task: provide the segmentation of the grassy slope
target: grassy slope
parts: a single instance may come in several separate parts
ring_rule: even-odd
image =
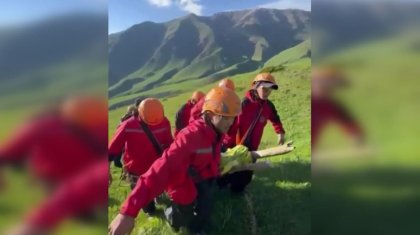
[[[310,72],[310,59],[302,59],[286,65],[286,69],[275,74],[280,85],[280,90],[272,94],[271,98],[280,114],[287,133],[287,138],[293,140],[297,149],[292,153],[282,156],[271,158],[276,167],[270,170],[257,173],[249,189],[257,220],[259,234],[277,234],[281,232],[287,234],[310,234],[310,228],[310,182],[310,83],[308,79]],[[248,222],[249,216],[243,197],[231,197],[227,191],[218,195],[219,198],[216,203],[212,220],[211,234],[249,234]],[[141,231],[145,234],[173,234],[163,221],[157,218],[149,219],[142,212],[137,221],[136,233]],[[188,99],[192,91],[199,86],[186,86],[189,91],[170,98],[162,99],[165,109],[165,113],[173,125],[175,113],[182,103]],[[110,199],[109,218],[113,218],[117,212],[119,206],[129,191],[128,186],[118,186],[118,183],[114,183],[109,190]],[[235,82],[238,94],[242,97],[248,88],[250,83],[257,72],[252,72],[231,77]],[[261,148],[275,145],[276,137],[271,125],[267,125],[262,141]],[[120,118],[125,111],[125,107],[110,111],[110,138]],[[198,87],[205,92],[211,89],[216,83]],[[112,169],[114,179],[118,178],[119,170]],[[188,84],[182,82],[183,86]]]
[[[311,49],[311,40],[309,39],[293,47],[282,52],[268,60],[265,64],[266,68],[268,66],[274,66],[278,65],[292,62],[300,59],[305,56],[306,56],[307,52]]]
[[[327,173],[314,179],[316,185],[312,194],[314,203],[313,214],[314,232],[321,232],[325,234],[396,234],[410,234],[417,230],[415,218],[419,195],[417,188],[419,176],[418,161],[419,149],[413,146],[418,146],[420,129],[418,123],[420,113],[418,107],[419,102],[417,89],[420,84],[418,78],[420,71],[418,64],[420,57],[418,46],[419,34],[414,31],[407,34],[400,34],[396,37],[369,41],[351,48],[347,48],[327,58],[322,62],[327,64],[331,62],[341,65],[350,81],[351,87],[336,95],[344,105],[362,125],[367,136],[367,144],[376,150],[371,156],[361,156],[347,160],[341,158],[334,167],[338,168],[333,172],[333,177]],[[354,148],[349,142],[346,136],[335,126],[331,126],[324,134],[320,144],[322,149]]]
[[[150,89],[141,92],[142,95],[154,96],[159,98],[168,96],[168,93],[177,93],[171,95],[181,94],[185,92],[193,90],[195,87],[209,84],[211,77],[225,77],[225,76],[239,71],[243,71],[244,66],[240,66],[241,63],[235,64],[225,69],[209,75],[199,80],[193,78],[199,77],[204,74],[216,63],[215,61],[219,60],[218,51],[214,53],[201,61],[186,67],[158,87],[154,87]],[[311,46],[310,40],[307,40],[299,44],[278,54],[267,61],[263,66],[273,66],[288,63],[292,63],[306,56]],[[169,70],[165,67],[162,71],[156,71],[153,77],[147,80],[134,85],[130,90],[114,97],[110,100],[109,104],[121,107],[122,103],[135,99],[144,86],[156,80]],[[134,78],[142,76],[147,73],[139,71],[129,76]],[[257,63],[251,66],[258,66]]]
[[[342,66],[351,83],[351,87],[338,94],[338,98],[361,123],[372,144],[381,143],[381,152],[388,153],[389,157],[380,159],[391,164],[396,163],[410,165],[413,159],[418,153],[409,148],[419,139],[410,133],[419,133],[419,129],[411,125],[417,121],[420,113],[416,107],[418,105],[416,96],[418,84],[416,77],[420,72],[417,62],[420,58],[419,52],[415,50],[419,36],[414,33],[408,35],[368,42],[353,48],[346,49],[326,59],[324,63],[333,62]],[[325,135],[324,141],[320,144],[328,145],[347,144],[341,132],[332,127]],[[389,109],[398,107],[397,111],[390,114]],[[399,155],[398,160],[393,157]],[[390,138],[389,133],[394,137]],[[377,120],[380,115],[380,121]]]

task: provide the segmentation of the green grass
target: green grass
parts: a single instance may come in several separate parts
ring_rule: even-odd
[[[216,50],[215,54],[207,57],[206,63],[200,62],[186,67],[158,87],[154,87],[147,90],[143,90],[143,86],[159,78],[165,72],[169,71],[166,66],[162,71],[158,71],[152,76],[151,80],[148,79],[133,86],[133,88],[110,99],[109,104],[112,108],[124,106],[140,96],[149,96],[158,98],[171,97],[181,95],[187,92],[191,92],[198,87],[203,87],[207,88],[212,87],[214,83],[211,77],[218,77],[222,78],[228,76],[241,81],[246,81],[246,87],[249,83],[256,72],[243,73],[246,64],[257,67],[260,66],[258,62],[245,60],[243,62],[235,64],[227,68],[218,71],[203,78],[197,79],[199,74],[203,74],[218,58],[218,51]],[[310,40],[306,40],[298,45],[282,52],[268,60],[264,66],[266,67],[287,64],[290,66],[295,67],[299,70],[299,65],[295,64],[302,64],[301,67],[305,67],[311,61],[306,56],[311,45]],[[138,71],[127,77],[140,77],[143,75],[148,74],[144,71]],[[233,73],[239,73],[242,75],[229,75]],[[287,76],[294,76],[292,73]],[[299,73],[297,70],[295,74]]]
[[[311,50],[311,40],[309,39],[291,48],[284,51],[273,57],[266,62],[265,63],[265,67],[279,65],[296,61],[302,58],[303,57],[307,56],[308,51]]]
[[[272,169],[256,173],[253,180],[248,189],[257,222],[257,234],[310,234],[311,225],[310,220],[310,108],[310,59],[302,59],[286,65],[284,70],[274,73],[280,86],[279,90],[273,92],[270,98],[280,114],[287,133],[287,139],[294,140],[295,150],[287,155],[273,157],[269,160],[276,166]],[[209,229],[210,234],[250,234],[249,222],[250,216],[244,197],[234,197],[227,191],[218,193]],[[196,86],[186,83],[176,84],[167,88],[160,88],[159,92],[174,90],[182,90],[178,95],[161,99],[165,109],[165,113],[173,127],[175,114],[178,108],[187,101],[193,91],[197,89],[207,92],[218,83],[214,82],[206,85]],[[164,220],[157,218],[147,218],[142,211],[137,219],[134,234],[174,234]],[[108,216],[110,220],[117,214],[122,201],[126,198],[130,190],[127,184],[118,186],[118,178],[120,173],[118,169],[112,168],[112,174],[115,181],[109,189],[110,203]],[[235,83],[238,96],[243,97],[257,71],[237,75],[231,77]],[[260,148],[275,146],[276,137],[271,124],[267,124]],[[109,115],[110,121],[109,136],[111,137],[120,118],[125,113],[125,107],[111,110]],[[116,103],[115,98],[109,103]],[[187,234],[183,231],[179,234]]]

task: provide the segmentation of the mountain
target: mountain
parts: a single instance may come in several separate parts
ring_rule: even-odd
[[[238,11],[223,12],[207,17],[192,14],[164,23],[145,22],[135,25],[124,31],[109,36],[109,97],[122,97],[152,90],[157,88],[199,79],[208,83],[223,77],[254,70],[263,66],[264,62],[281,52],[300,43],[309,38],[310,26],[310,12],[299,10],[254,9]]]
[[[74,58],[99,59],[106,58],[106,48],[107,16],[100,14],[96,15],[80,13],[74,13],[50,18],[19,27],[0,29],[0,79],[13,80],[29,71],[51,67],[56,64],[60,64]]]
[[[107,35],[107,16],[103,14],[69,13],[70,14],[55,16],[27,24],[0,29],[0,107],[10,107],[24,105],[30,102],[43,102],[57,99],[61,96],[92,90],[105,92],[107,85]]]
[[[281,52],[268,59],[266,63],[259,68],[250,71],[234,73],[230,78],[234,80],[236,89],[239,93],[248,88],[250,82],[255,75],[260,72],[265,71],[283,76],[285,73],[289,77],[296,77],[303,78],[310,69],[311,61],[311,40],[309,39],[297,45]],[[139,93],[126,96],[111,98],[109,101],[109,109],[114,110],[133,103],[135,99],[150,97],[160,98],[163,100],[175,100],[180,100],[184,99],[186,95],[191,93],[198,88],[203,91],[210,90],[218,81],[221,78],[213,80],[211,79],[199,79],[183,81],[183,82],[166,85]],[[230,68],[214,73],[223,77],[227,71],[232,71],[235,69]],[[173,108],[179,108],[176,104]]]

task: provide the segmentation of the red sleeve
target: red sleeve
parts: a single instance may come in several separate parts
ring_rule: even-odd
[[[126,137],[125,132],[126,123],[123,123],[119,125],[116,132],[110,142],[108,149],[108,154],[111,155],[120,155],[124,147],[126,141]]]
[[[271,101],[268,100],[267,102],[269,107],[270,112],[268,118],[272,124],[275,131],[278,134],[282,133],[283,135],[285,132],[285,131],[282,124],[280,117],[274,105]]]
[[[30,150],[37,140],[39,139],[38,134],[41,133],[37,130],[39,129],[38,123],[31,122],[25,125],[18,130],[14,132],[16,134],[6,142],[0,149],[0,162],[11,162],[23,160],[25,156]]]
[[[188,168],[190,164],[190,157],[193,151],[195,145],[194,137],[189,131],[186,135],[185,132],[181,132],[167,150],[163,153],[162,157],[156,160],[145,174],[140,177],[135,187],[123,204],[119,213],[133,217],[137,217],[140,210],[161,193],[170,185],[186,176]]]
[[[340,106],[336,104],[333,106],[334,110],[333,115],[333,119],[339,123],[346,132],[347,133],[355,135],[363,135],[363,133],[362,129],[352,116],[345,109]]]
[[[95,164],[85,170],[59,187],[50,197],[30,214],[27,218],[28,223],[40,227],[50,229],[54,228],[66,219],[93,210],[99,206],[104,207],[107,205],[108,162],[104,161]]]

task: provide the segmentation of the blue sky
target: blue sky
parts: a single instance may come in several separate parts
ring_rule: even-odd
[[[311,4],[310,0],[37,0],[13,0],[9,1],[3,1],[0,5],[0,27],[3,26],[17,25],[35,21],[50,17],[54,15],[62,15],[71,12],[97,12],[106,13],[108,10],[109,18],[109,32],[112,33],[124,30],[133,25],[145,21],[164,22],[190,13],[194,13],[198,15],[211,15],[217,12],[237,10],[260,7],[275,8],[281,9],[290,8],[294,8],[310,10]]]
[[[109,24],[109,33],[113,33],[124,30],[133,25],[144,21],[163,22],[192,13],[205,16],[213,14],[217,12],[237,10],[260,7],[283,9],[290,8],[295,8],[299,9],[310,10],[311,5],[310,0],[108,0]]]

